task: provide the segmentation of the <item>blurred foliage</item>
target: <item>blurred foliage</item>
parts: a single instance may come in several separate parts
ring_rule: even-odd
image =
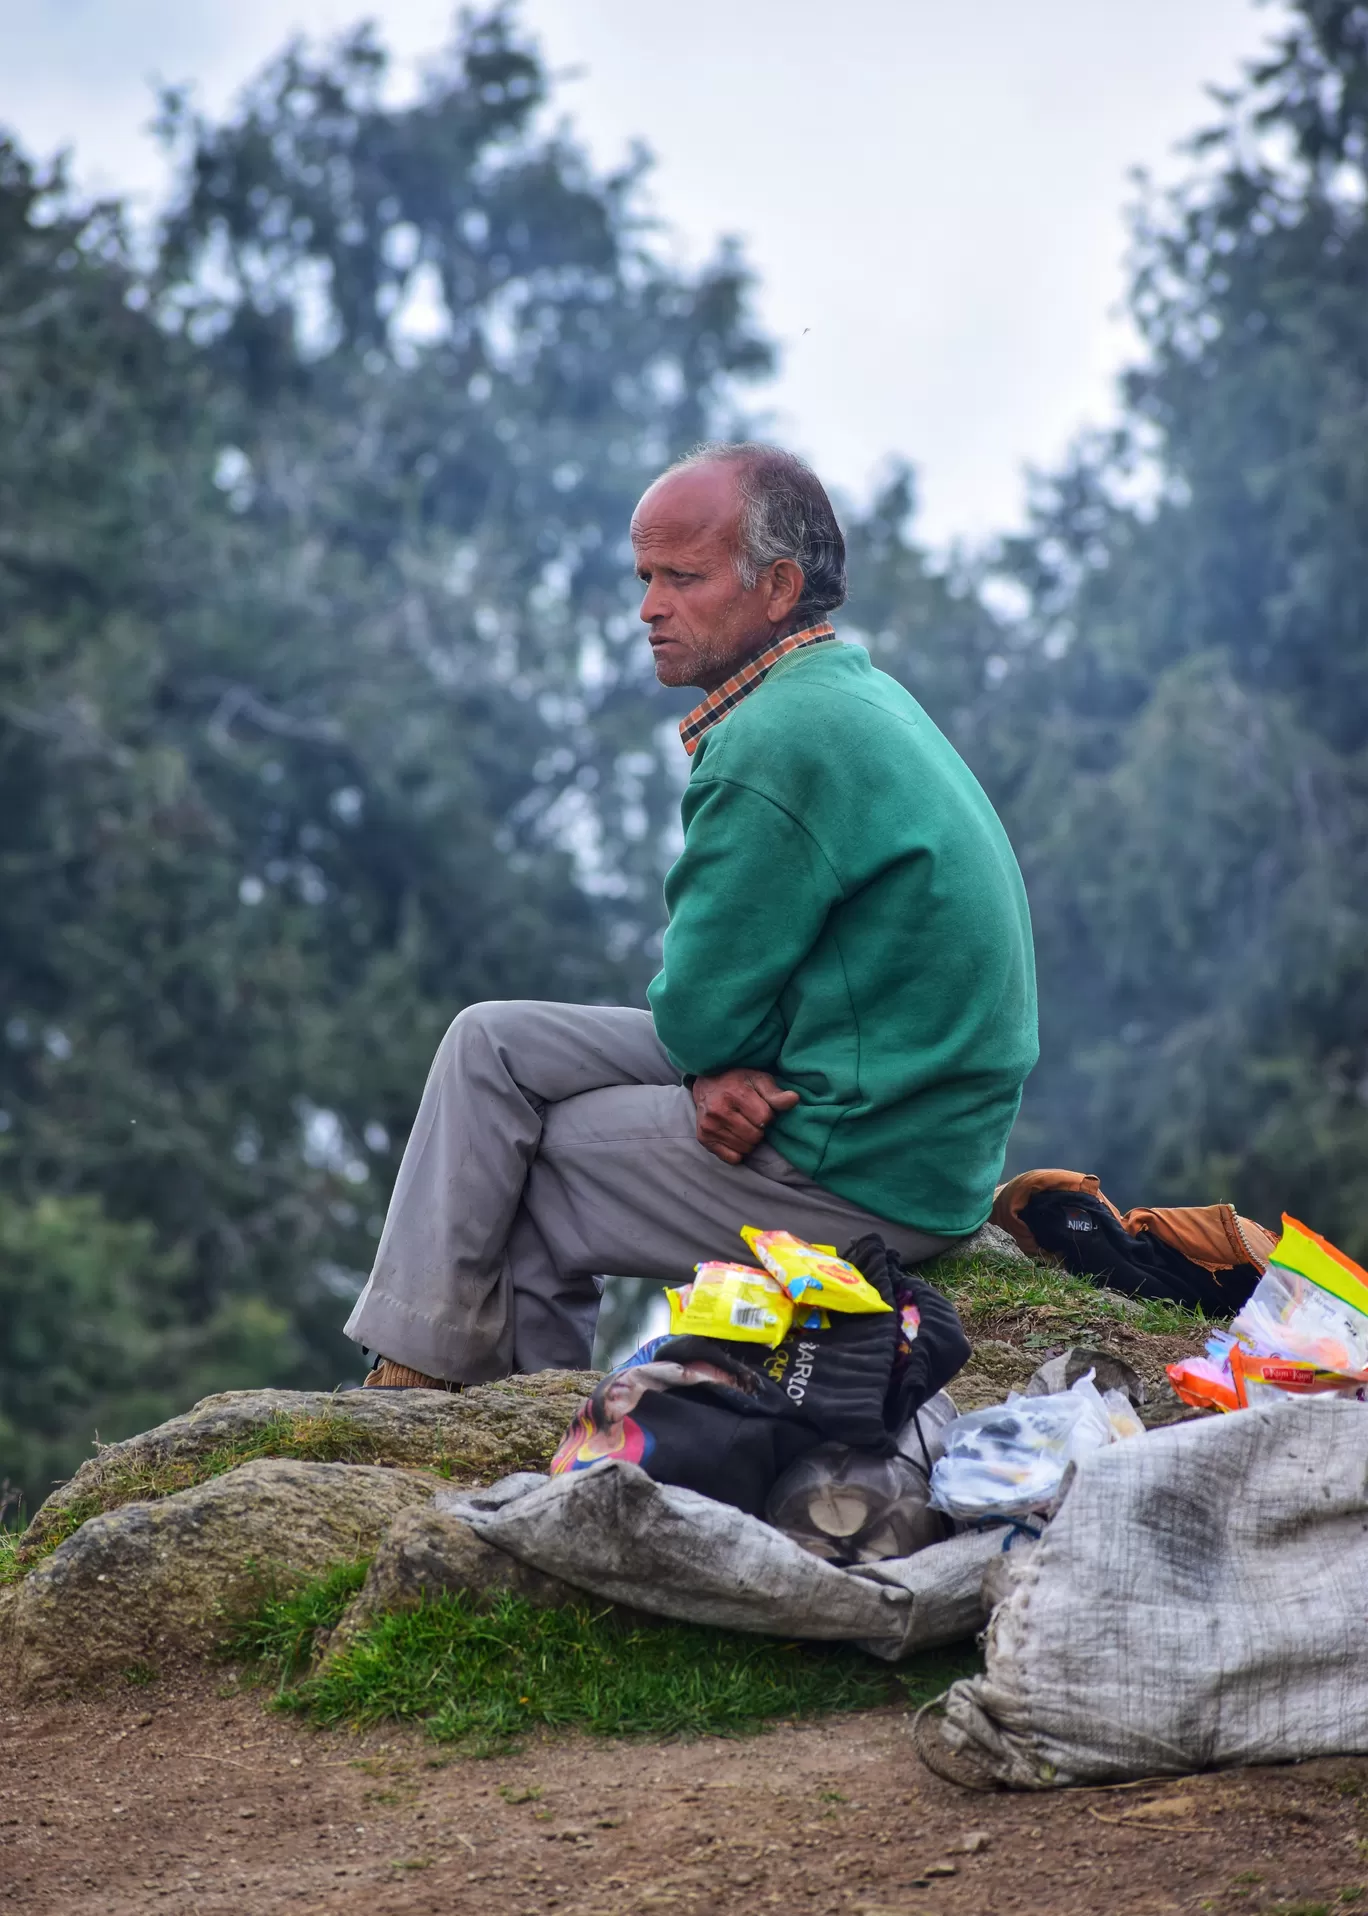
[[[742,429],[741,391],[771,367],[734,251],[694,273],[675,268],[644,215],[640,165],[603,177],[547,118],[543,64],[503,9],[466,22],[414,101],[390,104],[382,49],[363,31],[322,56],[291,47],[218,125],[170,94],[161,115],[179,185],[155,244],[130,237],[118,205],[93,205],[0,144],[0,1217],[12,1354],[0,1369],[0,1474],[36,1494],[86,1446],[232,1383],[330,1384],[357,1367],[338,1326],[365,1270],[431,1051],[461,1005],[491,995],[638,1002],[651,967],[682,768],[671,723],[690,698],[658,689],[637,626],[626,526],[635,497],[668,457],[702,436]],[[1368,9],[1339,0],[1302,0],[1282,43],[1195,144],[1188,186],[1137,215],[1134,309],[1149,351],[1126,387],[1124,421],[1038,485],[1031,525],[984,566],[933,567],[914,541],[912,477],[897,469],[867,512],[848,515],[853,595],[843,622],[956,739],[1002,809],[1026,869],[1039,940],[1044,1050],[1014,1143],[1014,1161],[1094,1168],[1121,1203],[1231,1199],[1272,1222],[1285,1205],[1357,1252],[1368,1252],[1368,174]]]
[[[1193,143],[1191,180],[1176,196],[1146,203],[1137,219],[1133,309],[1147,339],[1147,363],[1128,380],[1123,428],[1081,447],[1068,470],[1040,486],[1033,526],[1003,557],[1029,608],[1006,642],[978,749],[1021,854],[1034,909],[1042,987],[1042,1056],[1013,1148],[1017,1164],[1060,1162],[1095,1171],[1120,1203],[1231,1200],[1274,1225],[1285,1207],[1363,1257],[1368,1245],[1368,7],[1339,0],[1305,0],[1275,53],[1223,102],[1221,123]]]
[[[685,700],[658,692],[637,629],[624,534],[634,499],[668,456],[730,422],[734,384],[767,370],[770,354],[747,318],[747,275],[729,253],[692,275],[663,264],[639,210],[636,172],[600,179],[563,135],[542,132],[543,68],[502,12],[469,22],[414,104],[383,104],[384,56],[365,32],[318,59],[291,48],[220,126],[169,96],[162,130],[178,156],[178,194],[150,259],[133,244],[118,206],[86,206],[7,144],[0,148],[0,854],[0,1181],[36,1245],[53,1228],[40,1202],[71,1206],[56,1269],[87,1324],[81,1392],[67,1385],[61,1341],[37,1308],[0,1414],[57,1442],[70,1399],[111,1406],[100,1435],[123,1436],[149,1414],[121,1344],[126,1319],[179,1326],[184,1360],[174,1397],[239,1380],[318,1385],[358,1368],[339,1322],[365,1271],[423,1074],[446,1021],[467,1002],[494,995],[639,1000],[659,916],[660,835],[673,827],[678,775],[655,734]],[[16,1437],[0,1442],[0,1471],[38,1493],[50,1466]],[[144,1250],[137,1309],[124,1292]]]

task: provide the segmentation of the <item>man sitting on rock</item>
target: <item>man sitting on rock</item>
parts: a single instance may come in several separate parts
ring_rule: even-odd
[[[910,1264],[939,1252],[986,1220],[1024,1080],[1037,1057],[1032,943],[1024,887],[1002,824],[969,769],[913,698],[826,622],[845,597],[845,543],[823,486],[799,459],[764,445],[707,445],[663,474],[639,502],[630,528],[658,680],[707,694],[679,727],[691,767],[682,805],[685,846],[667,878],[663,965],[647,992],[650,1010],[521,1001],[475,1004],[458,1015],[439,1047],[403,1158],[372,1274],[346,1326],[348,1336],[380,1355],[368,1385],[448,1387],[589,1362],[603,1272],[683,1282],[698,1259],[745,1259],[738,1228],[751,1223],[840,1247],[873,1229]]]

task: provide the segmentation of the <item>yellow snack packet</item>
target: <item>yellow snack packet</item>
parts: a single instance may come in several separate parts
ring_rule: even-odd
[[[872,1314],[892,1309],[856,1267],[823,1247],[810,1245],[784,1230],[765,1231],[748,1225],[739,1233],[797,1308],[814,1306],[837,1312]]]
[[[793,1307],[783,1287],[764,1270],[742,1265],[714,1262],[698,1264],[693,1283],[668,1292],[671,1334],[692,1334],[730,1341],[754,1342],[773,1347],[781,1342],[793,1321]]]

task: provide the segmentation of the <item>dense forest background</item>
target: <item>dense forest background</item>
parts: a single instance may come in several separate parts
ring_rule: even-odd
[[[385,104],[383,50],[364,32],[323,57],[288,50],[222,125],[163,102],[180,185],[157,234],[134,233],[118,204],[81,204],[61,175],[0,140],[0,1479],[35,1499],[86,1451],[222,1387],[332,1384],[357,1368],[338,1327],[366,1269],[431,1049],[463,1003],[510,994],[638,1002],[654,963],[682,769],[671,725],[686,697],[657,688],[637,623],[626,528],[634,498],[664,462],[702,436],[742,433],[773,361],[733,250],[694,275],[676,270],[649,221],[640,170],[600,177],[565,135],[546,133],[547,71],[503,9],[469,23],[416,104]],[[947,569],[917,547],[910,474],[848,521],[853,598],[842,620],[953,736],[1001,808],[1021,857],[1036,917],[1044,1049],[1013,1144],[1014,1161],[1094,1169],[1121,1203],[1231,1199],[1258,1217],[1290,1209],[1358,1254],[1368,1253],[1368,6],[1305,0],[1286,39],[1194,143],[1188,186],[1136,215],[1133,305],[1147,353],[1126,383],[1124,423],[1039,483],[1028,533]]]

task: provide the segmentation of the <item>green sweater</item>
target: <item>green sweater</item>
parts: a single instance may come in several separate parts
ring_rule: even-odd
[[[773,1118],[766,1137],[800,1172],[879,1217],[938,1235],[968,1234],[987,1218],[1024,1081],[1038,1056],[1033,953],[1027,900],[1013,851],[991,804],[964,762],[907,691],[873,666],[862,647],[830,641],[791,653],[699,744],[683,800],[684,849],[667,877],[663,966],[647,992],[658,1036],[683,1074],[706,1074],[737,1066],[760,1066],[801,1097],[798,1106]]]

